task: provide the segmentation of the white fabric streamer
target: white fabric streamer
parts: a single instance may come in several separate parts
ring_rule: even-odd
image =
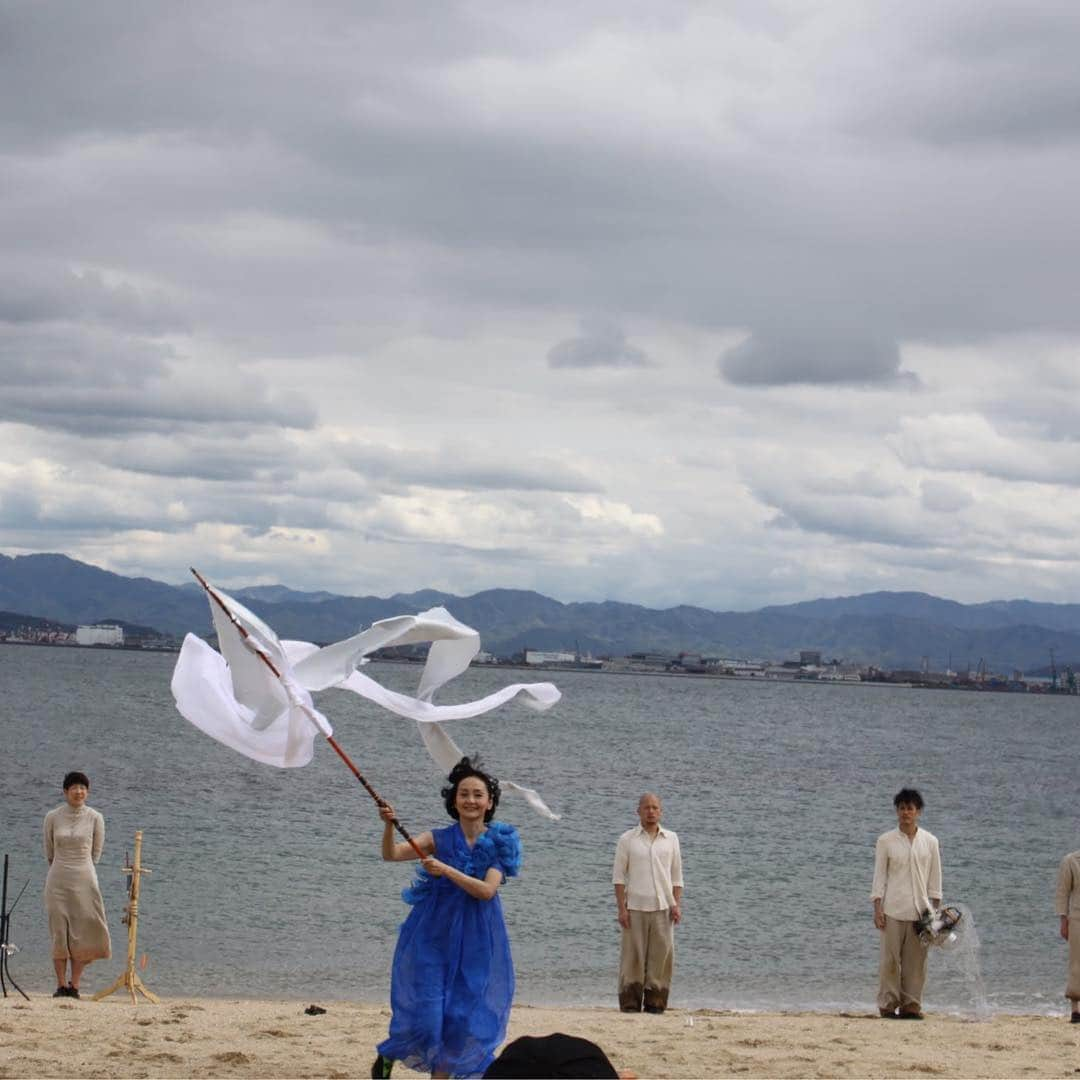
[[[548,709],[562,697],[553,683],[513,684],[472,702],[446,706],[435,706],[430,700],[441,687],[466,670],[480,648],[479,632],[455,619],[445,608],[436,607],[414,616],[400,616],[376,622],[367,631],[321,649],[306,642],[287,641],[281,642],[299,680],[309,689],[339,688],[353,692],[396,714],[417,721],[420,734],[431,757],[447,773],[465,755],[440,725],[444,721],[470,718],[487,713],[520,694],[525,705],[539,712]],[[355,669],[377,648],[432,641],[415,697],[392,691]],[[559,820],[536,791],[506,780],[499,782],[502,790],[521,795],[535,811],[553,820]]]
[[[480,647],[479,634],[442,608],[378,621],[364,632],[322,648],[306,642],[279,640],[273,630],[238,601],[215,588],[209,601],[221,654],[190,633],[185,639],[171,683],[180,714],[213,738],[256,760],[281,767],[299,767],[311,761],[315,733],[333,734],[329,722],[313,705],[310,692],[333,687],[353,692],[401,717],[415,720],[428,753],[446,773],[465,755],[440,725],[442,721],[471,718],[486,713],[520,695],[525,705],[538,712],[550,708],[562,695],[552,683],[512,684],[475,701],[438,707],[431,700],[438,689],[467,669]],[[431,641],[416,697],[390,690],[356,670],[378,648]],[[538,813],[558,820],[535,790],[501,780],[502,790],[521,795]],[[275,675],[257,653],[266,655],[280,675]],[[247,631],[246,638],[237,628],[237,623]]]
[[[180,713],[202,731],[231,748],[255,760],[280,767],[301,767],[311,762],[316,734],[332,735],[332,726],[314,706],[310,693],[296,681],[276,635],[262,621],[230,597],[218,592],[236,623],[210,598],[211,612],[221,650],[220,654],[195,635],[186,635],[172,678],[172,690]],[[276,675],[257,654],[262,653],[280,674]],[[249,635],[246,639],[235,623],[242,625]]]

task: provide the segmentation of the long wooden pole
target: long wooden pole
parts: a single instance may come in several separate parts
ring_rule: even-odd
[[[325,735],[327,741],[379,807],[389,805],[366,779],[332,735]],[[248,631],[236,618],[212,587],[195,568],[189,568],[196,579],[246,641],[251,637]],[[424,859],[426,855],[401,823],[395,817],[390,821],[393,826],[411,847],[419,859]],[[282,674],[261,648],[256,645],[252,650],[280,681]]]
[[[124,872],[130,874],[129,900],[125,914],[128,930],[128,944],[125,970],[110,987],[93,995],[92,1000],[99,1001],[124,986],[128,989],[133,1004],[137,1004],[136,989],[153,1003],[158,1003],[160,999],[144,985],[136,971],[138,906],[141,876],[152,872],[141,866],[142,831],[138,829],[135,833],[134,848],[134,856],[131,866],[124,867]]]

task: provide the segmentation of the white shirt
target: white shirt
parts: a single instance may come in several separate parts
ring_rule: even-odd
[[[638,825],[622,834],[617,844],[613,869],[612,884],[625,886],[627,909],[643,911],[667,910],[676,903],[673,888],[683,886],[681,852],[677,833],[659,826],[654,838],[642,826]]]
[[[896,919],[915,921],[930,906],[929,900],[942,900],[942,879],[939,846],[936,836],[919,827],[911,840],[898,828],[882,834],[876,842],[874,876],[870,900],[882,899],[883,914]]]

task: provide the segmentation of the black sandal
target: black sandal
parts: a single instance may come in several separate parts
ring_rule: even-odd
[[[389,1080],[393,1064],[393,1059],[385,1058],[381,1053],[378,1054],[371,1067],[371,1077],[375,1080]]]

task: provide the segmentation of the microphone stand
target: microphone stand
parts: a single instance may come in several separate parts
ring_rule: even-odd
[[[28,885],[29,879],[13,902],[9,910],[7,906],[9,856],[5,852],[4,859],[2,885],[2,893],[0,893],[0,988],[2,988],[4,998],[8,997],[7,981],[29,1002],[29,997],[17,984],[10,972],[9,963],[10,954],[16,950],[16,946],[9,941],[11,913]]]

